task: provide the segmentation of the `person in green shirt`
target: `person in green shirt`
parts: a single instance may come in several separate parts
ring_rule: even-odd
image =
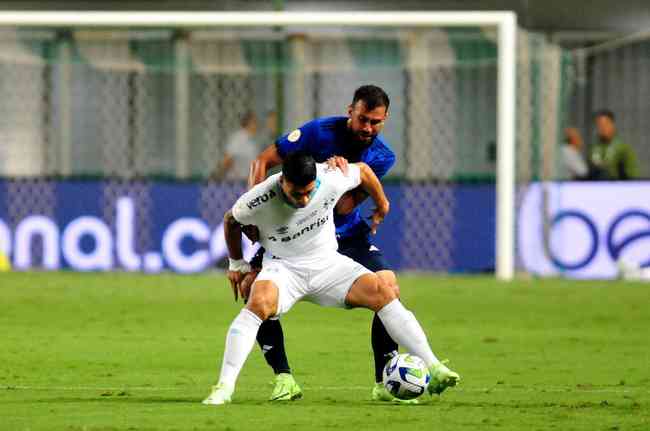
[[[614,113],[608,110],[599,110],[595,116],[595,123],[599,140],[592,147],[590,153],[590,162],[592,170],[592,177],[595,179],[610,180],[628,180],[637,178],[639,175],[639,170],[637,157],[632,147],[621,140],[617,133]]]

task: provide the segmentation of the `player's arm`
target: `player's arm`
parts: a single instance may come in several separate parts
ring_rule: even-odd
[[[342,215],[346,215],[350,213],[368,197],[368,194],[362,188],[358,188],[350,191],[346,193],[340,198],[335,207],[337,214]]]
[[[360,171],[360,186],[373,200],[376,206],[373,212],[371,228],[371,232],[375,235],[377,226],[381,223],[389,211],[389,202],[385,194],[382,186],[378,178],[370,167],[364,163],[356,163]]]
[[[395,155],[392,150],[383,144],[381,144],[378,153],[369,160],[363,160],[369,166],[376,176],[380,179],[392,168],[396,160]],[[339,199],[336,206],[336,214],[345,215],[350,213],[369,196],[363,188],[359,187],[348,192]]]
[[[229,256],[229,264],[227,276],[235,297],[235,301],[237,301],[241,283],[247,273],[251,270],[250,266],[243,258],[242,248],[241,244],[242,238],[242,226],[235,218],[231,209],[224,216],[224,234]]]
[[[248,187],[251,188],[255,185],[265,180],[267,174],[270,169],[278,165],[282,164],[283,160],[278,152],[276,144],[272,144],[260,153],[256,159],[251,162],[248,181]]]

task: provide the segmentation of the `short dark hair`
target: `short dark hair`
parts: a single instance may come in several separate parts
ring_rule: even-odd
[[[290,182],[292,184],[301,187],[307,186],[307,185],[316,180],[316,164],[314,158],[309,154],[303,151],[296,151],[288,154],[283,161],[282,172],[283,178]]]
[[[356,89],[353,97],[352,104],[353,106],[360,100],[364,102],[367,110],[372,110],[381,106],[385,106],[387,112],[389,107],[390,101],[388,96],[382,88],[374,85],[364,85]]]
[[[611,110],[607,109],[602,109],[597,111],[594,115],[594,119],[595,118],[602,116],[608,117],[612,122],[615,122],[615,115]]]

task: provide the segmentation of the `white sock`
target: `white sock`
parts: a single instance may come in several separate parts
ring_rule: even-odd
[[[427,338],[423,330],[413,314],[405,308],[399,300],[395,299],[377,312],[378,317],[380,318],[390,336],[397,344],[402,346],[410,353],[423,359],[427,366],[430,367],[440,362],[430,348]]]
[[[225,349],[219,382],[234,387],[238,376],[243,366],[255,343],[257,333],[262,322],[260,318],[249,310],[244,308],[233,321],[227,333]]]

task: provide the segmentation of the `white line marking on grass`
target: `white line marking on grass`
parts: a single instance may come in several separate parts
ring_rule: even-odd
[[[209,386],[184,386],[168,387],[134,386],[103,387],[99,386],[36,386],[14,385],[2,385],[0,389],[10,391],[10,390],[55,391],[134,391],[157,392],[196,390],[208,390]],[[650,390],[636,389],[600,388],[551,387],[537,389],[526,387],[460,387],[451,389],[454,391],[475,393],[486,392],[484,393],[496,392],[557,393],[574,393],[578,392],[589,393],[607,393],[620,394],[636,392],[650,393]],[[325,386],[303,387],[307,391],[368,391],[371,386]],[[260,389],[252,389],[242,388],[237,390],[239,392],[258,392]]]

